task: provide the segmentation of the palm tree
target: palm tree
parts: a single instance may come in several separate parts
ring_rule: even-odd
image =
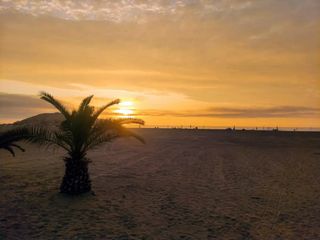
[[[14,156],[15,156],[14,148],[16,148],[22,151],[23,152],[25,151],[22,147],[15,143],[18,141],[23,140],[28,136],[29,136],[29,132],[27,128],[17,128],[15,129],[9,130],[0,134],[0,149],[4,149],[8,151]]]
[[[83,99],[77,110],[70,111],[51,95],[45,92],[40,92],[41,99],[53,105],[65,117],[58,130],[50,130],[39,127],[32,127],[30,137],[27,139],[31,142],[48,146],[55,145],[62,148],[67,152],[67,156],[64,158],[65,162],[65,173],[60,188],[61,193],[71,194],[75,195],[91,191],[91,183],[88,171],[88,166],[89,160],[86,156],[88,151],[104,143],[109,142],[119,137],[127,137],[132,136],[144,143],[144,140],[139,136],[124,127],[123,124],[133,123],[140,124],[145,124],[143,120],[130,118],[122,119],[98,119],[100,114],[109,107],[119,103],[119,98],[97,109],[89,105],[93,95]]]

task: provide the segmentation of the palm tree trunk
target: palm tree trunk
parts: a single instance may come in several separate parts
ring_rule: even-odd
[[[85,193],[91,191],[91,183],[88,170],[88,161],[85,159],[80,159],[66,158],[65,161],[65,174],[62,181],[60,188],[60,192],[63,193],[74,195],[79,195],[77,194]]]

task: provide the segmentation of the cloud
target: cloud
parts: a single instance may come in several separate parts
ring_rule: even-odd
[[[175,107],[176,102],[180,99],[173,100],[172,96],[160,95],[154,100],[146,95],[144,101],[150,104],[140,106],[140,103],[134,104],[133,109],[134,114],[130,116],[144,119],[148,125],[176,125],[221,126],[237,125],[238,126],[269,126],[276,125],[280,126],[303,127],[319,127],[318,122],[320,115],[320,108],[314,107],[292,106],[281,106],[267,107],[263,106],[231,107],[227,107],[223,105],[217,105],[214,107],[205,107],[201,104],[195,106],[186,102],[186,105],[182,108]],[[12,94],[0,93],[0,123],[9,123],[24,119],[41,113],[58,112],[49,104],[42,101],[36,96],[20,94]],[[82,97],[73,93],[71,98],[61,94],[65,97],[57,96],[58,99],[63,101],[69,108],[78,105]],[[103,94],[99,94],[94,99],[93,105],[96,106],[109,102],[110,99],[103,97]],[[117,106],[105,112],[102,116],[103,118],[116,117],[121,117],[124,115],[114,112]]]
[[[319,7],[319,1],[315,0],[311,0],[303,2],[296,0],[270,0],[260,1],[246,0],[242,1],[234,0],[217,0],[213,1],[199,0],[175,0],[171,1],[161,0],[124,0],[120,1],[102,0],[90,0],[86,1],[70,0],[66,1],[52,0],[43,1],[31,0],[14,0],[16,1],[1,0],[0,5],[0,11],[16,11],[25,14],[29,14],[37,17],[42,16],[49,16],[67,20],[78,21],[76,20],[106,21],[117,22],[117,23],[130,21],[139,22],[143,22],[154,17],[161,16],[168,17],[174,19],[178,18],[191,12],[195,16],[203,18],[213,17],[217,20],[234,19],[241,15],[243,19],[238,18],[241,22],[249,20],[245,14],[250,15],[254,11],[258,12],[264,9],[273,11],[276,16],[279,17],[278,13],[285,14],[293,14],[297,15],[301,18],[306,17],[301,15],[301,10],[305,10],[309,11],[308,16],[316,14],[316,8]],[[268,21],[272,21],[271,17]]]
[[[44,102],[38,98],[28,95],[14,94],[0,93],[0,110],[1,122],[7,122],[5,121],[15,120],[31,116],[44,112],[54,112],[54,109]]]
[[[139,113],[136,115],[143,116],[164,116],[187,117],[194,117],[217,118],[296,118],[311,117],[320,116],[320,108],[307,107],[299,106],[278,106],[274,107],[270,107],[240,108],[235,108],[217,107],[196,111],[195,110],[176,112],[178,111],[166,111],[146,110]]]
[[[10,108],[37,108],[44,109],[48,108],[48,104],[47,104],[38,98],[36,97],[26,95],[14,94],[0,93],[0,101],[1,102],[0,109],[3,110],[10,110]]]
[[[117,22],[136,20],[144,15],[155,14],[173,14],[177,9],[182,7],[186,4],[182,1],[173,1],[169,4],[162,4],[162,1],[134,1],[130,0],[118,1],[79,1],[75,0],[67,1],[51,0],[45,1],[27,0],[19,0],[15,1],[1,1],[1,10],[14,10],[19,12],[36,16],[41,16],[46,15],[68,20],[101,20]]]
[[[226,107],[212,107],[204,109],[175,111],[173,110],[146,109],[142,110],[137,109],[135,115],[142,117],[148,116],[159,117],[168,116],[190,118],[188,117],[207,118],[292,118],[315,117],[320,115],[320,108],[297,106],[277,106],[273,107],[248,107],[244,108]],[[34,96],[18,94],[9,94],[0,92],[0,114],[3,122],[7,118],[16,119],[20,119],[40,113],[51,112],[57,111],[47,103]],[[108,102],[110,99],[98,97],[98,102]],[[118,116],[119,114],[108,111],[110,116]],[[70,102],[64,102],[65,105],[71,106]],[[78,97],[75,98],[80,102],[79,101]]]
[[[4,93],[0,92],[0,123],[5,122],[11,122],[17,120],[21,120],[25,118],[33,116],[38,114],[43,113],[57,112],[57,109],[56,109],[48,103],[42,100],[38,96],[32,95],[16,94],[12,94]],[[68,101],[62,100],[58,98],[64,105],[71,109],[75,106],[70,100],[76,100],[77,104],[84,98],[75,96],[72,98],[69,97]],[[95,102],[106,103],[110,101],[110,99],[106,98],[99,97],[95,97]]]
[[[299,125],[307,125],[316,121],[307,117],[313,115],[302,110],[287,113],[282,109],[282,113],[272,112],[261,112],[257,109],[243,109],[231,112],[206,109],[210,106],[293,106],[318,107],[320,102],[319,80],[320,22],[319,8],[320,0],[272,0],[256,1],[220,0],[150,1],[146,0],[114,1],[49,1],[0,1],[1,42],[0,47],[0,87],[2,92],[33,94],[39,90],[46,90],[63,99],[77,97],[77,103],[80,98],[92,93],[100,97],[128,96],[135,99],[142,95],[144,99],[140,109],[153,109],[159,113],[165,110],[172,111],[172,115],[196,114],[193,109],[200,109],[203,116],[225,118],[244,116],[252,117],[265,115],[276,123],[276,116],[298,115]]]
[[[196,10],[197,14],[204,15],[212,13],[218,13],[222,12],[243,10],[251,7],[253,1],[242,1],[244,2],[217,0],[216,1],[188,0],[175,0],[171,1],[157,0],[147,0],[143,1],[137,0],[109,1],[105,0],[101,1],[92,0],[86,1],[68,0],[70,1],[49,0],[45,1],[29,0],[14,0],[16,1],[1,0],[0,10],[5,11],[16,11],[25,14],[29,14],[37,17],[40,16],[49,16],[67,20],[85,20],[108,21],[114,22],[135,21],[143,21],[150,17],[157,16],[165,16],[174,17],[175,14],[181,15],[180,14],[190,10],[191,8]]]

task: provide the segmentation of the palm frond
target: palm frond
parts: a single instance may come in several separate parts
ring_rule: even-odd
[[[120,119],[120,118],[118,119],[112,120],[119,123],[120,124],[136,124],[143,125],[146,123],[143,120],[135,118],[122,118]]]
[[[140,142],[145,143],[144,139],[142,137],[135,133],[122,126],[123,122],[131,122],[128,120],[133,120],[133,122],[137,123],[141,123],[143,122],[136,120],[138,119],[125,119],[129,121],[124,121],[124,119],[120,119],[123,121],[121,121],[118,119],[104,119],[106,120],[101,120],[95,124],[95,125],[90,134],[90,136],[87,140],[84,149],[87,150],[94,148],[106,142],[108,142],[112,141],[117,138],[124,137],[133,137],[140,141]]]
[[[92,99],[94,95],[91,95],[82,100],[81,104],[79,105],[78,112],[83,112],[86,107],[88,106]]]
[[[0,147],[6,145],[10,144],[14,142],[22,140],[27,136],[28,136],[29,132],[27,128],[16,128],[7,131],[0,134]]]
[[[70,114],[68,110],[67,110],[65,106],[57,100],[51,95],[48,93],[44,92],[40,92],[40,97],[41,99],[46,101],[55,107],[61,113],[62,113],[65,118],[68,119],[70,118]]]
[[[104,135],[97,136],[96,138],[94,138],[90,139],[86,146],[84,150],[87,151],[94,148],[98,147],[98,146],[107,142],[110,142],[116,138],[118,137],[116,135],[106,134]]]
[[[9,130],[0,134],[0,148],[4,149],[8,151],[14,156],[15,156],[14,149],[14,147],[24,152],[25,150],[21,147],[15,143],[15,142],[23,140],[28,136],[29,132],[27,128],[14,128],[16,129]]]
[[[117,100],[114,100],[107,104],[101,107],[94,113],[92,117],[93,117],[93,120],[95,120],[99,117],[101,113],[109,107],[113,105],[118,104],[120,103],[120,99],[115,99]]]
[[[2,148],[8,151],[12,154],[13,158],[15,156],[15,152],[13,151],[12,147],[8,146],[6,146],[2,147]]]
[[[120,137],[133,137],[140,141],[140,142],[145,143],[144,139],[140,136],[132,131],[131,131],[123,126],[121,125],[125,124],[134,123],[143,125],[144,123],[144,121],[139,119],[131,118],[128,118],[124,119],[114,119],[110,120],[111,124],[110,128],[115,130],[115,131],[119,138]]]
[[[71,132],[64,132],[56,131],[55,133],[54,131],[55,139],[55,143],[59,146],[68,151],[72,151],[73,149],[73,136]]]
[[[88,144],[85,149],[85,151],[95,148],[101,145],[102,144],[113,141],[114,140],[121,137],[133,137],[140,141],[141,143],[145,144],[145,140],[142,137],[135,133],[131,131],[124,128],[120,131],[112,131],[114,132],[104,134],[92,139]]]
[[[68,151],[70,151],[70,149],[63,139],[57,137],[57,132],[51,132],[50,130],[40,127],[33,127],[29,128],[29,133],[27,137],[25,138],[27,142],[28,142],[40,145],[41,146],[45,146],[49,147],[55,145],[59,146]]]
[[[12,143],[11,146],[18,148],[20,151],[25,152],[25,149],[18,145],[14,143]]]
[[[118,131],[117,136],[118,137],[133,137],[140,141],[140,142],[144,144],[146,143],[144,139],[139,135],[135,133],[134,132],[127,129],[123,127],[122,127],[121,131]]]

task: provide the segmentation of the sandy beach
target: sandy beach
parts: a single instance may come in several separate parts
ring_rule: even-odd
[[[92,160],[90,171],[94,191],[96,195],[86,194],[79,197],[70,197],[59,194],[58,189],[64,171],[63,152],[59,150],[41,149],[35,146],[25,145],[27,153],[18,153],[14,159],[7,153],[1,150],[0,179],[0,239],[7,239],[244,239],[320,239],[320,133],[278,132],[228,131],[145,129],[136,129],[146,139],[147,144],[143,145],[132,139],[122,139],[91,152],[89,156]]]

